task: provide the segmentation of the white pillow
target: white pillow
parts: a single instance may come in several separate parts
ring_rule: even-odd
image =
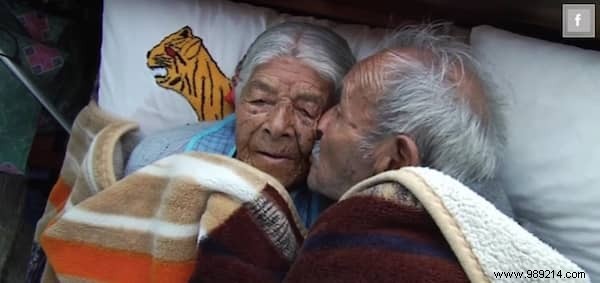
[[[342,25],[327,21],[282,15],[272,10],[227,1],[205,0],[104,0],[104,6],[99,95],[98,101],[101,108],[115,115],[139,122],[144,134],[175,127],[183,124],[197,121],[196,115],[183,96],[173,91],[162,88],[155,83],[153,72],[146,65],[146,53],[164,38],[185,26],[189,26],[195,36],[202,38],[204,45],[225,75],[231,77],[237,64],[255,38],[268,27],[289,18],[302,19],[331,27],[347,38],[351,47],[360,58],[371,53],[375,45],[383,35],[383,31],[357,25]]]
[[[155,82],[153,73],[146,65],[146,53],[168,35],[177,31],[187,25],[192,29],[194,35],[201,37],[205,46],[226,76],[231,76],[237,63],[255,37],[265,29],[269,16],[276,16],[268,10],[256,8],[246,5],[235,4],[225,1],[165,0],[106,0],[104,2],[99,94],[99,106],[113,114],[140,122],[143,132],[146,133],[187,123],[197,121],[196,115],[185,99],[177,93],[158,86]]]
[[[505,161],[501,169],[500,178],[512,204],[518,221],[527,229],[586,269],[591,279],[600,282],[600,131],[600,52],[582,49],[521,36],[487,26],[481,26],[472,29],[471,44],[477,56],[489,63],[494,75],[511,90],[510,104],[507,115],[508,143]]]

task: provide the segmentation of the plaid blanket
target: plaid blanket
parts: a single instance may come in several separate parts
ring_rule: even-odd
[[[566,272],[583,272],[579,267],[537,239],[482,198],[455,180],[439,172],[423,168],[405,168],[380,174],[358,184],[321,215],[308,234],[299,218],[290,195],[273,177],[237,160],[225,156],[196,153],[176,154],[160,160],[122,179],[123,163],[128,147],[123,137],[137,125],[109,117],[92,104],[82,111],[76,120],[60,178],[51,194],[45,214],[38,224],[37,238],[49,259],[43,281],[84,282],[417,282],[506,282],[528,281],[496,277],[497,272],[525,271],[529,269],[551,269]],[[589,278],[578,278],[569,282],[589,282]]]
[[[372,186],[339,202],[321,215],[318,222],[314,225],[288,275],[286,282],[468,282],[467,276],[433,220],[415,197],[399,183],[386,183]]]
[[[326,210],[311,229],[286,274],[271,272],[265,277],[263,270],[249,263],[257,262],[257,257],[269,255],[267,249],[255,250],[251,244],[243,245],[231,238],[228,242],[214,241],[200,242],[195,274],[190,282],[529,282],[536,279],[531,270],[560,270],[563,275],[569,273],[569,277],[543,278],[550,282],[590,282],[589,278],[582,269],[528,232],[481,197],[454,179],[432,169],[406,167],[399,170],[385,172],[359,183],[342,196],[341,200]],[[522,276],[517,278],[519,271]]]
[[[285,273],[266,273],[247,263],[261,260],[255,255],[269,256],[269,249],[261,246],[258,251],[254,245],[241,245],[233,239],[226,242],[200,241],[196,271],[191,282],[468,282],[467,276],[433,220],[412,194],[396,182],[372,187],[334,205],[325,211],[313,227],[289,270]]]
[[[123,155],[121,139],[127,133],[136,128],[136,124],[113,117],[100,110],[93,101],[79,113],[73,124],[72,131],[67,147],[67,151],[59,177],[48,198],[44,213],[38,222],[34,236],[33,250],[30,262],[29,274],[38,273],[38,266],[44,266],[41,281],[46,282],[53,282],[57,281],[51,266],[45,263],[45,256],[39,246],[42,233],[50,224],[56,221],[65,210],[80,203],[80,202],[114,184],[122,172],[122,165],[118,162],[123,160]]]
[[[311,229],[286,278],[286,282],[516,282],[528,282],[542,280],[533,270],[553,270],[570,276],[552,277],[545,275],[544,282],[590,282],[589,276],[578,266],[549,246],[542,242],[473,191],[451,177],[432,169],[416,167],[405,167],[399,170],[385,172],[360,182],[343,195],[340,201],[325,211]]]
[[[58,278],[65,280],[119,282],[182,282],[188,280],[195,266],[197,245],[210,246],[211,251],[224,252],[222,246],[227,246],[230,252],[239,252],[236,262],[242,262],[256,272],[255,278],[279,277],[287,271],[302,241],[304,231],[294,211],[292,202],[284,187],[271,177],[237,160],[222,156],[197,153],[170,156],[138,171],[75,206],[69,208],[42,233],[41,243]],[[235,270],[238,276],[244,276],[239,272],[243,267]]]
[[[244,252],[254,252],[261,261],[250,261],[254,269],[263,270],[263,276],[280,276],[287,271],[306,232],[285,189],[272,177],[239,161],[224,156],[193,153],[170,156],[121,179],[124,153],[121,141],[126,133],[135,128],[135,124],[109,117],[91,103],[77,118],[69,144],[60,178],[52,192],[44,218],[38,224],[38,239],[47,255],[49,268],[44,275],[44,281],[159,282],[180,282],[188,280],[195,267],[198,243],[235,243],[245,246]],[[249,241],[254,250],[249,250]]]

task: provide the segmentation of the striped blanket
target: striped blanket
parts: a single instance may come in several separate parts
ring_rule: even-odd
[[[426,168],[406,167],[399,170],[385,172],[360,182],[343,195],[340,201],[325,211],[311,229],[286,278],[287,282],[461,282],[467,280],[471,282],[590,282],[590,278],[581,268],[525,230],[510,218],[501,213],[491,204],[456,180],[438,171]],[[460,265],[460,269],[453,265],[457,261]]]
[[[243,253],[257,254],[250,263],[253,271],[262,270],[257,276],[284,275],[295,256],[306,232],[284,187],[272,177],[244,163],[224,156],[193,153],[168,157],[120,180],[125,153],[122,142],[127,132],[135,129],[135,125],[109,117],[92,104],[80,113],[74,125],[60,179],[52,191],[44,217],[38,224],[38,239],[49,261],[43,281],[151,282],[183,282],[189,279],[195,267],[198,243],[209,243],[213,241],[236,244],[244,247]]]
[[[240,249],[234,238],[227,242],[212,241],[200,242],[196,272],[190,282],[468,282],[466,275],[442,235],[429,215],[410,193],[397,184],[389,186],[376,186],[365,193],[361,193],[335,205],[322,214],[287,273],[273,274],[269,276],[256,276],[261,272],[252,265],[245,267],[244,263],[256,261],[256,252],[263,252],[265,256],[269,255],[270,250],[267,246],[257,250],[250,241],[243,243]]]
[[[72,280],[123,282],[182,282],[188,280],[196,262],[196,247],[210,245],[211,251],[222,252],[225,246],[239,257],[225,262],[243,262],[250,267],[241,266],[235,270],[237,274],[247,269],[251,270],[256,280],[264,282],[262,278],[284,275],[295,257],[304,235],[304,231],[291,204],[291,200],[283,187],[271,177],[237,160],[221,156],[196,153],[170,156],[142,169],[80,203],[65,210],[60,217],[45,230],[41,237],[41,243],[58,278]]]
[[[299,255],[288,274],[286,282],[445,282],[468,282],[467,276],[433,220],[427,213],[425,209],[411,193],[398,183],[378,184],[351,196],[335,205],[322,214],[307,238]]]
[[[110,117],[91,104],[79,114],[75,122],[60,178],[52,192],[43,218],[39,221],[36,236],[49,260],[42,281],[84,282],[400,282],[519,282],[495,277],[496,271],[524,271],[528,269],[548,269],[581,272],[580,268],[534,237],[473,192],[455,180],[436,171],[420,168],[408,168],[387,172],[361,182],[344,195],[340,201],[325,211],[309,232],[303,227],[288,193],[273,177],[239,161],[224,156],[195,153],[172,155],[123,178],[123,164],[128,152],[127,135],[136,128],[135,124]],[[588,282],[584,279],[569,282]]]

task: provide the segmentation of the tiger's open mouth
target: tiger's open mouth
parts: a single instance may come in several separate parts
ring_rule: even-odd
[[[162,66],[151,66],[149,67],[152,72],[153,72],[154,78],[159,79],[163,79],[167,77],[168,73],[168,71],[166,67]]]

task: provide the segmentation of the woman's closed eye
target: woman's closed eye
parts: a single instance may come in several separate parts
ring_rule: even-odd
[[[308,110],[303,108],[298,108],[297,110],[304,116],[307,118],[314,119],[316,118],[315,115]]]
[[[276,103],[274,99],[267,98],[261,95],[258,95],[254,97],[251,97],[247,100],[251,105],[256,106],[271,106],[275,104]]]
[[[310,102],[297,102],[295,105],[295,109],[303,116],[307,118],[314,119],[318,119],[321,112],[320,108],[317,104]]]
[[[257,106],[262,106],[266,104],[267,104],[266,100],[262,99],[253,99],[255,100],[251,100],[250,103]]]

